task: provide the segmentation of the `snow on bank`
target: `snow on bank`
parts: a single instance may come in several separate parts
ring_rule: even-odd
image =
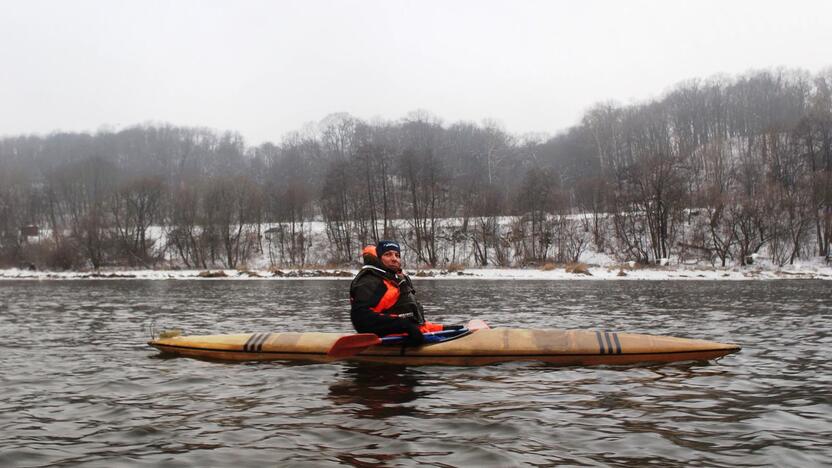
[[[408,271],[415,281],[428,280],[552,280],[557,281],[580,280],[752,280],[803,279],[832,280],[832,265],[820,261],[783,268],[746,267],[742,268],[697,268],[681,266],[652,267],[648,268],[609,266],[589,266],[587,274],[568,272],[562,267],[546,271],[535,269],[467,269],[456,273],[440,270]],[[95,272],[64,272],[34,271],[19,269],[0,269],[0,280],[75,280],[98,279],[181,280],[295,280],[336,279],[351,280],[358,270],[328,270],[320,269],[280,271],[276,273],[266,270],[250,270],[246,271],[226,270],[134,270],[103,269]]]

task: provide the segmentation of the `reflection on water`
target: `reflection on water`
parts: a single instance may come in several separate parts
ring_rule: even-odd
[[[376,365],[365,363],[345,363],[337,381],[329,386],[329,398],[337,405],[341,405],[358,417],[377,419],[399,416],[412,416],[418,412],[418,406],[407,404],[430,394],[425,388],[417,391],[419,384],[415,369],[402,366]]]
[[[476,316],[497,325],[523,327],[594,328],[739,342],[744,350],[718,362],[604,368],[559,368],[530,362],[480,367],[409,367],[345,363],[324,364],[271,362],[234,364],[163,358],[145,344],[144,326],[152,320],[193,333],[225,333],[249,331],[341,331],[348,328],[347,281],[240,282],[153,281],[78,281],[70,282],[0,282],[0,466],[419,466],[549,466],[561,464],[584,466],[825,466],[832,457],[832,406],[828,395],[832,370],[827,351],[832,345],[832,309],[827,282],[619,282],[423,281],[418,286],[432,319],[455,324]]]

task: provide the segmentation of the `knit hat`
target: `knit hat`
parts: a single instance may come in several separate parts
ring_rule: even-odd
[[[397,242],[389,240],[382,240],[377,243],[376,249],[376,253],[379,258],[387,251],[393,250],[397,252],[401,253],[401,249],[399,244]]]

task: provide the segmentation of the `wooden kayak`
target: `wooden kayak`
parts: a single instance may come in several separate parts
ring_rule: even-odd
[[[566,366],[616,365],[682,361],[707,361],[740,351],[741,346],[695,339],[589,330],[531,329],[493,328],[478,330],[458,338],[417,348],[407,348],[400,345],[385,345],[371,346],[345,359],[356,361],[412,365],[449,365],[472,366],[515,361],[536,361]],[[339,359],[328,354],[334,343],[348,334],[312,332],[299,333],[281,332],[193,336],[180,336],[153,339],[148,344],[167,354],[211,360],[232,361],[277,360],[321,362],[329,362]]]

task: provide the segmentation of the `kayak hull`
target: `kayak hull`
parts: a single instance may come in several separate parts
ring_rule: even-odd
[[[683,361],[706,361],[716,359],[740,350],[739,345],[683,338],[589,330],[528,329],[495,328],[476,331],[460,338],[416,348],[406,348],[399,346],[372,346],[346,360],[390,364],[475,366],[518,361],[535,361],[564,366],[621,365]],[[339,359],[326,355],[337,339],[348,334],[311,332],[305,333],[282,332],[227,335],[182,336],[152,340],[148,344],[167,354],[208,360],[237,361],[278,360],[316,362],[331,362]]]

